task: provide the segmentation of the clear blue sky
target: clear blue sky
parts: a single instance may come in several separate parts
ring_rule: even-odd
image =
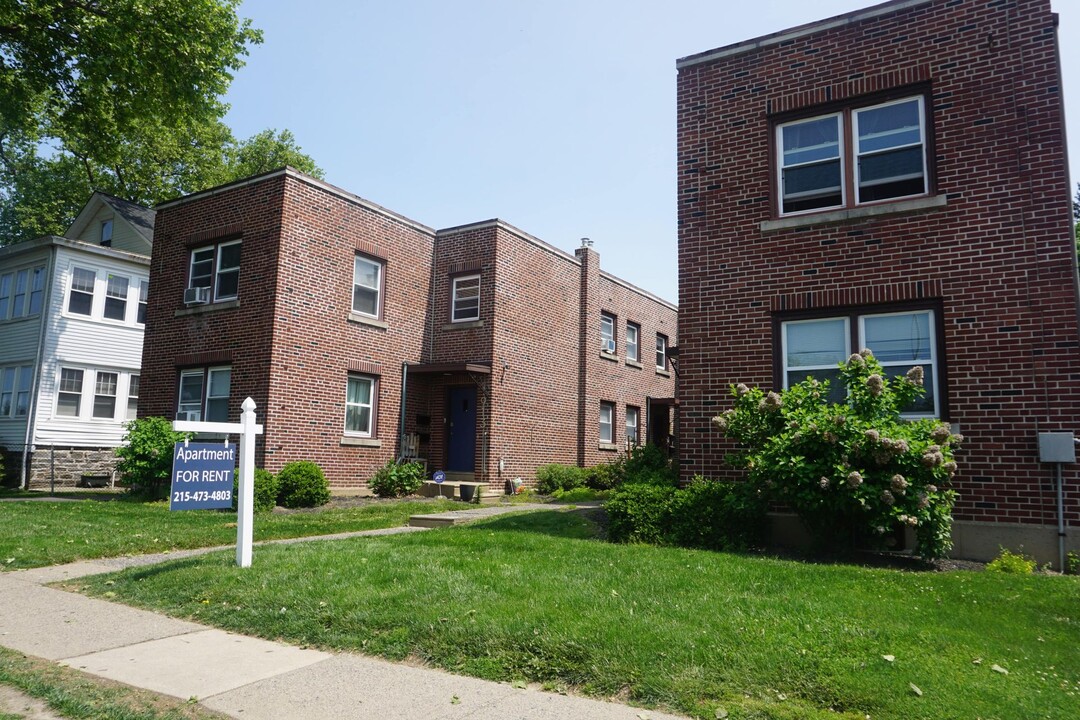
[[[604,269],[677,303],[676,146],[676,58],[875,4],[872,0],[760,0],[751,3],[728,0],[550,0],[523,3],[515,0],[306,0],[247,0],[239,10],[266,34],[235,79],[226,100],[233,105],[227,120],[240,138],[270,127],[293,130],[301,147],[325,169],[327,181],[431,227],[442,228],[498,217],[568,252],[578,246],[580,237],[592,237]],[[1080,1],[1052,0],[1059,14],[1067,111],[1073,146],[1072,181],[1080,180],[1080,51],[1068,39],[1080,38]]]

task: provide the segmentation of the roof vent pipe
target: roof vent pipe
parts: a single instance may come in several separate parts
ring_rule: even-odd
[[[593,241],[587,237],[583,237],[581,240],[581,248],[591,248],[593,245]]]

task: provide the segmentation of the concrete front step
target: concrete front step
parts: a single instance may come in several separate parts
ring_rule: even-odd
[[[494,501],[503,496],[501,489],[495,488],[487,484],[467,481],[454,481],[448,480],[441,483],[436,483],[432,481],[426,481],[419,490],[418,494],[425,497],[441,497],[462,500],[461,486],[470,486],[474,489],[473,502],[478,500],[482,503]]]

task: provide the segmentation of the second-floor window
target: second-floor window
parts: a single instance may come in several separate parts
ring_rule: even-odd
[[[78,315],[99,320],[106,320],[129,324],[144,324],[148,281],[114,273],[102,272],[99,282],[99,273],[96,269],[72,266],[66,304],[66,314]]]
[[[352,310],[357,313],[376,318],[380,317],[382,310],[382,290],[383,264],[369,257],[357,255],[354,262],[354,276]]]
[[[129,278],[108,273],[103,316],[108,319],[124,321],[126,316],[129,284]]]
[[[32,268],[26,268],[0,275],[0,321],[31,316],[41,313],[43,303],[45,272],[45,265]]]
[[[195,249],[191,252],[188,288],[207,288],[210,302],[233,300],[238,297],[238,289],[240,269],[241,241],[237,240]]]
[[[452,322],[462,322],[478,320],[480,316],[480,275],[457,277],[453,279]]]
[[[602,313],[600,320],[600,348],[602,352],[610,353],[614,354],[616,350],[615,331],[615,317],[607,313]]]
[[[921,95],[862,107],[849,107],[833,113],[786,122],[776,126],[778,204],[780,215],[848,207],[879,201],[922,195],[929,192],[925,110],[925,101]]]
[[[639,361],[639,348],[640,328],[637,324],[628,322],[626,333],[626,355],[628,360]]]
[[[656,337],[656,354],[655,361],[657,370],[661,370],[666,371],[667,367],[667,348],[668,340],[666,336],[658,333]]]

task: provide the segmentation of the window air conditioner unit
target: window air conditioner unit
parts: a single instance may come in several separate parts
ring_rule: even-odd
[[[614,354],[616,350],[616,344],[614,340],[605,340],[602,346],[603,350],[608,353]]]
[[[175,416],[175,421],[188,421],[197,422],[201,420],[199,411],[178,411]]]
[[[207,304],[209,301],[210,287],[192,287],[186,289],[184,293],[184,303],[187,305]]]

